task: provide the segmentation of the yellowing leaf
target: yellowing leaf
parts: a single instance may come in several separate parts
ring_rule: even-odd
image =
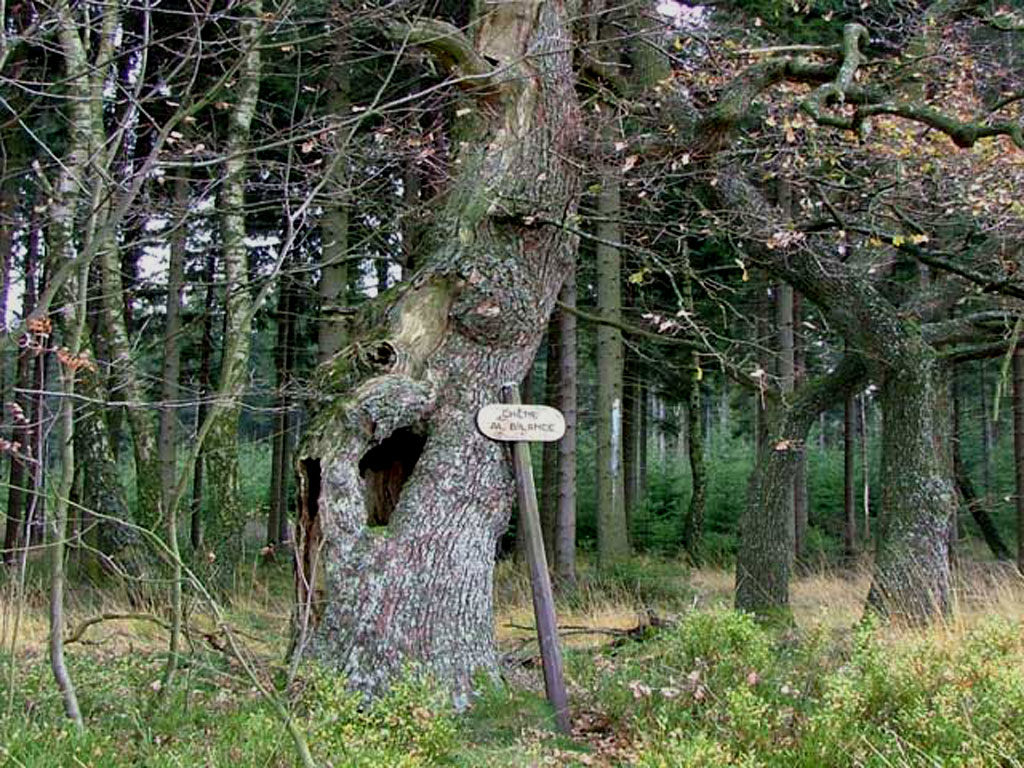
[[[892,245],[899,247],[905,243],[905,238],[901,235],[896,235],[892,237]]]
[[[929,241],[928,235],[924,234],[917,234],[910,237],[910,242],[915,245],[918,245]]]
[[[642,269],[628,276],[628,282],[632,284],[636,284],[638,285],[643,283],[646,275],[647,269]]]
[[[877,237],[869,237],[868,244],[873,247],[880,247],[884,244],[882,240]]]
[[[673,46],[676,51],[683,51],[683,45],[681,39],[677,36],[674,41]]]
[[[703,378],[703,370],[698,363],[695,370],[695,377],[694,377],[696,381],[701,381]]]
[[[749,282],[749,275],[746,267],[743,261],[739,259],[735,259],[734,261],[739,267],[742,271],[742,282]]]

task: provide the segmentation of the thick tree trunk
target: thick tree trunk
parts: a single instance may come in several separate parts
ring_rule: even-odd
[[[789,605],[789,582],[794,554],[791,497],[798,455],[804,451],[807,432],[821,410],[860,382],[866,373],[859,358],[847,356],[833,372],[821,378],[808,381],[792,394],[789,405],[775,397],[767,399],[763,415],[765,438],[760,444],[757,463],[750,477],[746,510],[742,520],[736,579],[736,607],[772,620],[789,621],[791,617]]]
[[[869,604],[885,613],[915,622],[948,612],[950,605],[950,585],[948,529],[955,512],[955,493],[950,472],[936,450],[935,421],[938,404],[934,372],[935,364],[929,352],[911,341],[901,350],[893,350],[881,380],[879,398],[883,416],[882,443],[882,512],[876,556],[875,574],[869,596]]]
[[[321,387],[333,401],[314,417],[300,455],[299,625],[309,631],[297,637],[296,652],[307,651],[342,671],[352,687],[377,691],[410,663],[423,664],[463,696],[471,690],[473,673],[497,665],[493,634],[492,583],[495,544],[508,522],[514,491],[507,447],[484,438],[474,427],[479,407],[497,401],[501,383],[521,380],[540,342],[557,295],[574,259],[575,240],[562,223],[575,214],[579,180],[572,161],[577,119],[563,4],[511,2],[486,6],[487,13],[475,26],[475,54],[457,31],[428,21],[423,45],[455,46],[465,65],[489,69],[488,60],[499,62],[483,95],[490,108],[458,114],[475,138],[461,146],[452,190],[426,241],[433,244],[415,278],[367,308],[351,345],[321,370]],[[306,583],[320,563],[323,582]]]
[[[928,620],[949,610],[950,576],[947,533],[955,508],[951,463],[937,455],[936,420],[940,404],[937,397],[933,354],[921,337],[920,327],[906,319],[874,286],[869,277],[847,263],[827,261],[811,248],[799,247],[782,254],[761,248],[757,256],[764,266],[815,303],[870,363],[872,379],[879,384],[879,399],[883,417],[882,476],[882,520],[874,578],[868,601],[877,609],[915,621]],[[749,221],[768,222],[775,213],[740,172],[719,175],[716,191]]]

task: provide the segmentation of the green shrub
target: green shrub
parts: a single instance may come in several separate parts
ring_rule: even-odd
[[[312,751],[330,766],[423,766],[449,762],[457,741],[458,723],[450,695],[424,676],[411,672],[394,684],[388,693],[368,701],[361,694],[349,690],[342,676],[318,666],[309,673],[304,701],[308,716],[309,741]]]

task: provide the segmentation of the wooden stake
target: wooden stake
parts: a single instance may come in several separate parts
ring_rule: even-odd
[[[525,528],[526,551],[529,565],[536,623],[545,681],[546,694],[555,711],[555,723],[563,733],[569,734],[571,730],[567,694],[565,686],[552,589],[545,554],[528,441],[517,441],[512,443],[513,461],[516,480],[520,522]],[[513,383],[502,385],[502,402],[508,405],[520,405],[519,387]]]

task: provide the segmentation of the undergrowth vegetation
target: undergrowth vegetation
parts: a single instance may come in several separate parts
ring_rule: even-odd
[[[793,586],[799,628],[771,629],[727,608],[730,575],[719,570],[690,571],[670,560],[637,559],[603,580],[584,569],[580,588],[558,606],[561,622],[567,628],[566,664],[575,723],[572,738],[554,732],[529,631],[531,619],[526,579],[509,564],[498,570],[498,634],[506,660],[504,680],[479,680],[479,695],[466,712],[455,712],[447,695],[413,670],[385,697],[367,703],[329,669],[306,666],[289,685],[283,656],[287,642],[287,573],[278,565],[245,574],[228,614],[264,682],[275,690],[305,734],[318,766],[531,766],[535,765],[758,766],[1024,766],[1024,588],[1016,575],[977,567],[960,581],[957,614],[946,624],[925,630],[893,627],[854,617],[840,603],[859,604],[865,580],[849,574],[807,576]],[[91,627],[69,653],[88,727],[81,737],[64,724],[47,663],[41,598],[28,601],[15,654],[0,658],[0,766],[289,766],[298,764],[282,723],[197,608],[192,614],[192,648],[172,688],[159,699],[164,637],[152,622],[114,620]],[[97,593],[76,595],[72,625],[86,616],[115,609]],[[643,628],[655,616],[665,626]]]

